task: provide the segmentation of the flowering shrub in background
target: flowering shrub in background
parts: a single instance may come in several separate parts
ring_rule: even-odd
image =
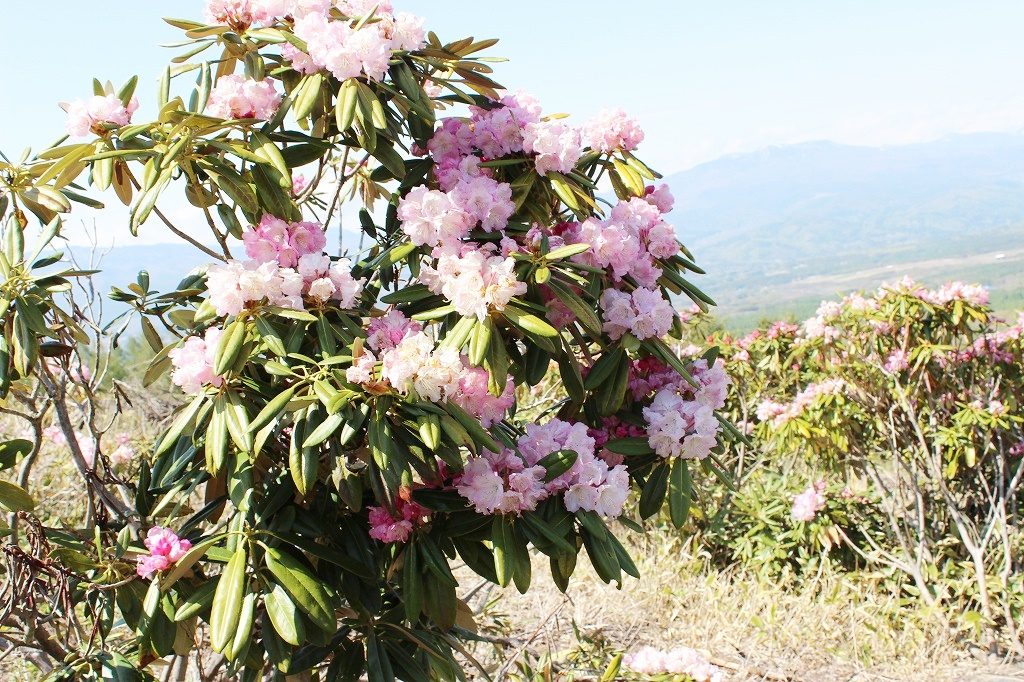
[[[1024,357],[1024,319],[1002,320],[993,315],[985,288],[956,282],[932,289],[906,278],[873,291],[822,304],[813,317],[799,325],[786,322],[768,324],[741,338],[715,334],[733,384],[724,410],[753,440],[753,446],[740,444],[730,465],[740,491],[713,493],[723,504],[702,525],[713,554],[721,560],[749,562],[772,570],[813,570],[824,559],[845,570],[868,570],[877,578],[894,581],[893,591],[910,593],[954,619],[958,626],[984,633],[985,645],[1022,649],[1018,625],[1024,612],[1024,585],[1020,580],[1019,513],[1024,462]]]
[[[730,379],[715,351],[680,359],[663,337],[685,332],[669,298],[684,295],[705,311],[712,301],[687,279],[699,270],[667,221],[673,197],[633,152],[644,136],[638,124],[617,110],[582,126],[545,112],[531,96],[503,91],[480,54],[495,40],[443,42],[416,18],[383,4],[348,0],[209,0],[205,22],[173,19],[188,47],[161,79],[155,121],[136,121],[135,79],[118,91],[97,81],[93,100],[69,105],[68,131],[81,138],[0,166],[6,246],[1,304],[0,397],[28,402],[40,391],[87,486],[90,507],[81,530],[56,536],[32,520],[30,493],[14,483],[0,487],[0,504],[19,511],[48,541],[14,551],[26,539],[14,531],[6,544],[25,566],[53,568],[19,585],[10,602],[55,589],[63,600],[48,602],[45,647],[58,678],[148,678],[155,660],[173,656],[180,671],[213,659],[232,678],[312,674],[333,679],[453,679],[461,677],[457,638],[474,628],[456,594],[452,563],[464,564],[488,580],[525,591],[531,583],[530,547],[549,557],[553,581],[564,591],[583,551],[606,583],[638,572],[612,528],[631,526],[630,489],[639,490],[639,517],[654,516],[667,500],[672,523],[683,526],[701,481],[721,471],[724,443],[741,436],[721,415]],[[85,188],[112,193],[131,209],[131,231],[163,226],[210,257],[209,267],[187,275],[173,292],[153,291],[147,275],[110,295],[131,311],[105,328],[63,292],[91,272],[57,266],[61,256],[26,252],[30,213],[43,225],[38,250],[56,241],[73,202],[97,206]],[[129,480],[113,471],[129,442],[108,453],[92,410],[67,410],[69,372],[89,344],[113,353],[119,331],[91,338],[86,330],[123,329],[134,318],[155,355],[144,380],[152,383],[168,372],[184,401]],[[328,249],[326,234],[344,201],[359,201],[359,244]],[[210,236],[200,240],[161,211],[171,190],[181,190]],[[554,368],[564,390],[558,401],[533,409],[530,392]],[[39,445],[7,444],[11,465]],[[15,624],[35,622],[32,608],[5,611]],[[617,199],[605,208],[598,188],[610,185]],[[66,606],[88,602],[87,614]]]

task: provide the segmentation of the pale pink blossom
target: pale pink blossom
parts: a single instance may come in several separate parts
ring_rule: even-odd
[[[457,312],[464,316],[474,316],[482,320],[486,318],[490,310],[502,311],[511,299],[526,292],[527,284],[516,279],[515,260],[466,245],[465,249],[440,251],[436,266],[425,265],[421,267],[420,280],[434,293],[441,295],[452,304]]]
[[[824,508],[826,502],[824,481],[819,481],[810,485],[802,492],[794,497],[791,513],[794,520],[805,522],[812,521],[820,510]]]
[[[252,119],[267,120],[273,117],[281,103],[281,96],[276,90],[273,81],[268,77],[261,81],[246,78],[236,74],[229,74],[219,78],[210,93],[205,113],[211,116],[224,119]]]
[[[628,331],[640,340],[663,337],[671,328],[674,312],[670,304],[658,290],[638,288],[632,294],[614,289],[606,289],[601,295],[600,306],[604,316],[603,330],[615,341]]]
[[[455,403],[479,420],[484,427],[488,427],[504,418],[507,411],[515,402],[515,385],[511,376],[508,377],[505,386],[500,395],[495,395],[489,390],[490,374],[485,368],[472,366],[464,359],[465,366],[459,381],[459,391],[453,398]]]
[[[618,150],[629,151],[635,150],[644,139],[644,133],[635,120],[631,118],[621,109],[614,110],[603,110],[592,120],[584,126],[584,137],[592,149],[608,153]]]
[[[407,541],[415,527],[419,525],[429,513],[426,509],[414,502],[406,500],[400,496],[396,496],[394,503],[394,515],[384,506],[368,506],[368,512],[369,522],[371,527],[369,531],[370,537],[385,543],[403,543]]]
[[[579,131],[560,120],[554,119],[526,124],[522,131],[524,149],[528,152],[536,155],[535,161],[537,172],[542,175],[555,171],[564,174],[571,172],[582,154],[581,140]]]
[[[107,127],[118,127],[127,125],[131,120],[132,115],[137,109],[139,105],[138,100],[133,96],[126,106],[115,94],[93,96],[87,100],[77,100],[66,105],[67,116],[66,129],[69,134],[75,136],[85,136],[91,133],[100,134],[104,133]]]
[[[623,665],[630,671],[645,675],[683,675],[695,682],[724,682],[725,675],[722,669],[714,665],[701,653],[688,647],[678,647],[666,652],[645,645],[634,653],[623,657]]]
[[[219,328],[210,327],[203,337],[191,336],[185,339],[180,346],[171,350],[169,356],[174,370],[171,375],[171,381],[189,395],[198,393],[207,385],[216,387],[221,385],[223,379],[213,371],[217,347],[224,331]]]

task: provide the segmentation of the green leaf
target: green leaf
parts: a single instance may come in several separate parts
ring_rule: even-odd
[[[646,436],[615,439],[611,440],[606,443],[605,448],[614,453],[629,456],[653,455],[656,452],[651,447]]]
[[[336,620],[331,598],[324,585],[323,581],[313,575],[309,569],[297,559],[279,549],[264,545],[266,565],[278,582],[288,593],[303,612],[319,627],[326,632],[333,633],[336,627]]]
[[[576,462],[578,455],[574,450],[559,450],[549,454],[537,462],[538,465],[544,467],[546,471],[544,478],[544,482],[550,482],[570,469]]]
[[[33,446],[32,442],[26,439],[15,439],[0,443],[0,470],[6,469],[14,466],[20,459],[29,454],[32,450]]]
[[[659,462],[652,470],[642,490],[639,505],[639,513],[642,519],[649,518],[659,511],[663,504],[667,489],[669,469],[669,462]]]
[[[219,579],[214,597],[210,620],[211,644],[214,651],[222,652],[232,640],[239,622],[244,594],[246,578],[245,572],[247,560],[246,543],[240,542]]]
[[[692,482],[687,460],[681,457],[677,457],[672,462],[668,490],[668,496],[670,519],[676,528],[681,528],[685,523],[688,517],[691,502]]]
[[[275,583],[271,592],[265,594],[264,601],[267,614],[274,629],[283,641],[298,647],[305,642],[305,630],[302,619],[297,607],[285,589],[279,584]]]
[[[31,496],[25,489],[18,485],[4,480],[0,480],[0,505],[12,511],[31,511],[35,506],[35,502]]]

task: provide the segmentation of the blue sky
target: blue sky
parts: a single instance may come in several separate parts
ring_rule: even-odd
[[[525,89],[539,96],[548,112],[565,111],[581,122],[604,106],[621,106],[638,118],[648,134],[641,155],[666,174],[727,154],[778,144],[818,139],[873,145],[922,141],[957,132],[1024,130],[1024,92],[1020,75],[1024,60],[1024,4],[1016,0],[827,2],[796,0],[705,2],[658,0],[639,2],[520,0],[514,2],[395,0],[396,7],[420,14],[444,40],[470,35],[503,39],[490,53],[511,59],[496,66],[496,79],[511,89]],[[181,33],[159,20],[161,16],[201,17],[202,0],[108,0],[102,4],[73,2],[47,3],[8,0],[5,4],[5,53],[13,67],[6,70],[0,117],[0,150],[17,155],[25,145],[42,146],[62,131],[64,117],[56,102],[89,95],[93,75],[119,83],[138,73],[144,114],[151,113],[157,75],[174,52],[157,44],[177,40]]]

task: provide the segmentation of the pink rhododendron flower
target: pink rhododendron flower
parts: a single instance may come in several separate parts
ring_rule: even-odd
[[[273,81],[268,77],[261,81],[250,79],[233,73],[219,78],[210,93],[205,113],[210,116],[225,119],[252,119],[267,120],[273,117],[281,103],[281,95],[276,91]]]
[[[179,538],[171,529],[155,526],[150,529],[144,541],[145,545],[150,552],[148,556],[138,556],[137,574],[144,579],[150,579],[156,573],[167,569],[182,558],[192,545],[189,540]]]
[[[656,207],[661,214],[666,214],[672,211],[674,206],[674,198],[667,184],[663,183],[656,188],[653,186],[646,186],[644,200]]]
[[[374,351],[385,351],[395,348],[402,340],[411,335],[422,331],[422,326],[419,322],[412,320],[396,309],[393,309],[383,316],[371,319],[367,327],[367,346]]]
[[[370,528],[369,533],[370,537],[385,543],[403,543],[407,541],[413,530],[430,512],[413,501],[408,501],[400,495],[395,498],[395,516],[386,507],[378,506],[368,506]]]
[[[482,320],[486,318],[489,310],[502,311],[513,297],[526,293],[527,285],[516,278],[514,259],[492,254],[485,250],[466,245],[464,250],[441,251],[434,267],[426,265],[422,267],[419,278],[433,293],[440,294],[452,304],[457,312],[465,316],[474,316]]]
[[[205,19],[211,24],[230,25],[233,29],[241,31],[253,25],[267,26],[292,13],[294,2],[290,0],[207,0],[205,10]]]
[[[453,397],[459,391],[459,382],[463,369],[463,363],[458,352],[450,348],[434,348],[434,344],[426,334],[419,332],[406,337],[393,348],[382,355],[381,377],[402,394],[414,393],[421,398],[434,402],[439,402],[446,397]]]
[[[510,375],[507,380],[503,392],[497,396],[493,395],[489,389],[490,374],[485,368],[471,366],[464,358],[465,367],[459,380],[459,391],[454,397],[454,402],[479,420],[484,427],[488,427],[504,418],[507,411],[515,402],[515,385]]]
[[[463,473],[456,485],[457,491],[473,505],[477,512],[483,514],[506,513],[518,514],[536,509],[538,503],[548,496],[543,481],[545,470],[539,466],[527,466],[520,457],[510,450],[505,450],[499,454],[484,450],[480,456],[470,457],[465,464]]]
[[[365,23],[360,29],[354,29],[347,21],[336,21],[323,14],[311,13],[297,20],[294,26],[295,35],[306,42],[309,60],[318,67],[328,70],[340,81],[363,75],[372,80],[382,81],[386,73],[393,49],[415,49],[422,41],[422,28],[413,21],[406,18],[401,21],[397,47],[388,32],[395,29],[394,20]],[[307,63],[302,61],[303,72],[309,72]],[[294,61],[294,53],[287,57]]]
[[[85,136],[91,133],[103,134],[105,126],[119,127],[130,123],[132,115],[137,109],[139,105],[138,100],[133,96],[126,106],[115,94],[93,96],[87,100],[77,100],[65,106],[67,113],[66,131],[73,136]]]
[[[884,369],[891,373],[897,373],[907,369],[909,366],[909,353],[901,349],[896,349],[889,355],[884,364]]]
[[[137,454],[132,444],[132,439],[130,434],[123,432],[118,434],[116,438],[117,448],[110,454],[109,458],[112,465],[116,467],[121,467],[130,463],[136,459]]]
[[[559,120],[548,120],[527,124],[523,129],[523,147],[527,152],[536,154],[536,169],[539,174],[544,175],[554,171],[564,174],[571,172],[582,154],[580,134],[578,130]]]
[[[824,495],[825,489],[825,484],[823,480],[810,485],[802,492],[794,497],[791,513],[794,520],[804,522],[808,522],[814,519],[818,511],[825,507],[826,499]]]
[[[632,294],[614,289],[608,289],[603,292],[600,299],[600,306],[604,316],[603,330],[615,341],[628,331],[640,340],[663,337],[671,329],[674,313],[671,306],[658,290],[638,288]]]
[[[724,682],[725,676],[722,669],[710,663],[706,657],[696,650],[686,647],[678,647],[666,652],[661,651],[645,645],[636,652],[623,657],[623,665],[631,671],[646,675],[684,675],[696,682]]]
[[[823,396],[831,396],[841,394],[847,384],[841,379],[829,379],[809,384],[797,394],[792,402],[784,404],[769,400],[764,401],[757,407],[757,416],[760,421],[770,421],[774,427],[779,427],[802,414],[810,406]]]
[[[592,149],[608,153],[618,150],[630,151],[635,150],[644,139],[644,133],[635,120],[627,116],[623,110],[603,110],[592,120],[584,126],[584,137]]]
[[[430,189],[422,185],[415,188],[399,201],[397,213],[402,229],[414,244],[421,246],[434,246],[459,240],[469,232],[475,222],[472,216],[462,209],[456,201],[447,193]]]
[[[208,329],[203,337],[193,336],[186,338],[182,344],[170,351],[169,356],[174,370],[171,375],[171,381],[185,392],[191,394],[199,393],[205,385],[220,386],[222,382],[222,377],[214,373],[213,368],[217,347],[223,333],[222,329],[215,327]]]
[[[482,228],[488,232],[504,229],[510,216],[514,213],[515,205],[512,199],[512,189],[509,184],[498,182],[486,176],[466,177],[459,181],[452,191],[451,198],[461,211],[480,223]]]

